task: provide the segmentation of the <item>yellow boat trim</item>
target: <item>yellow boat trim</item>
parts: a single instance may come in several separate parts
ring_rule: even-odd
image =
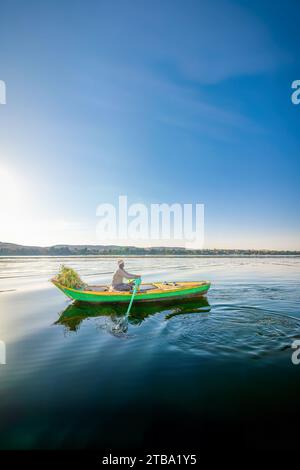
[[[209,281],[194,282],[190,282],[176,282],[176,286],[170,285],[165,284],[161,282],[157,283],[151,283],[157,288],[152,289],[142,292],[137,292],[136,296],[155,293],[156,294],[162,294],[166,292],[170,293],[172,292],[183,291],[191,288],[196,287],[203,285],[210,284]],[[106,291],[96,291],[86,290],[74,289],[64,286],[59,283],[54,279],[51,281],[58,287],[62,289],[67,289],[73,292],[79,292],[85,294],[100,296],[124,296],[124,297],[132,295],[132,292],[124,291],[116,291],[112,290]],[[103,284],[97,287],[101,287],[110,288],[110,286],[104,285]],[[149,286],[149,283],[145,284]],[[140,285],[143,286],[143,284]]]

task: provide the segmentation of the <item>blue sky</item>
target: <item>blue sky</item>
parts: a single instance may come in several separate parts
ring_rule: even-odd
[[[205,204],[205,247],[300,249],[299,195],[300,106],[291,103],[291,82],[300,78],[299,39],[296,1],[278,1],[166,0],[54,1],[49,2],[4,0],[1,5],[0,54],[0,79],[5,81],[7,89],[7,105],[0,105],[0,203],[1,211],[0,240],[28,244],[47,245],[57,243],[96,243],[96,208],[99,203],[116,201],[118,195],[127,194],[130,202],[201,203]]]

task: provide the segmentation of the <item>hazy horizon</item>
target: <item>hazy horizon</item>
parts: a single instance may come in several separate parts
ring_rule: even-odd
[[[185,248],[184,246],[180,246],[172,245],[168,246],[164,245],[150,245],[140,246],[132,244],[127,245],[123,245],[116,243],[107,244],[103,243],[93,244],[72,244],[60,243],[53,245],[26,245],[8,242],[4,242],[0,240],[0,243],[16,245],[21,247],[44,248],[50,248],[55,246],[70,247],[95,247],[99,246],[108,247],[110,246],[124,248],[137,248],[150,249],[154,248],[169,249],[175,248],[174,249],[199,250],[228,250],[253,251],[276,251],[280,252],[287,251],[300,251],[300,250],[293,250],[284,248],[275,250],[276,249],[262,248],[257,248],[253,249],[249,248],[236,248],[214,247],[208,247],[196,249]]]

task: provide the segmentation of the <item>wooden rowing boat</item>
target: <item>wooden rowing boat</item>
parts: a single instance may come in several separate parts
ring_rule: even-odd
[[[134,302],[143,302],[156,301],[163,302],[163,301],[188,299],[205,295],[210,287],[210,282],[206,281],[198,281],[194,282],[162,282],[147,284],[141,284],[139,290],[135,295]],[[84,302],[97,303],[128,303],[132,297],[132,293],[127,291],[124,292],[112,290],[109,286],[86,286],[81,289],[74,289],[66,287],[60,284],[54,279],[52,279],[53,284],[63,292],[68,297],[73,300]]]

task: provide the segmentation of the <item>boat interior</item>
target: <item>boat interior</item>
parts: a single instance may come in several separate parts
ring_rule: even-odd
[[[160,283],[146,284],[141,284],[139,288],[139,292],[146,292],[151,290],[160,289],[165,289],[167,290],[169,288],[180,287],[180,283],[172,282],[164,282]],[[103,285],[100,285],[96,286],[87,286],[83,289],[86,291],[97,292],[119,292],[115,289],[114,289],[110,286]]]

